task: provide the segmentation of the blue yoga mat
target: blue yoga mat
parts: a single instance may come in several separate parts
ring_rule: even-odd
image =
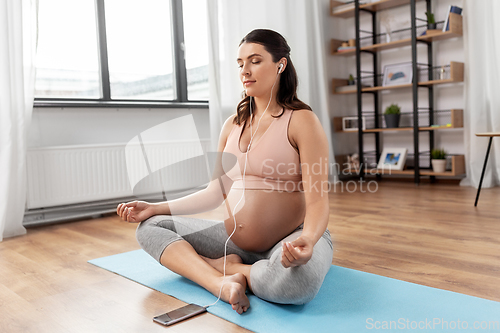
[[[453,332],[466,330],[472,332],[500,332],[500,303],[462,294],[424,286],[355,270],[332,265],[318,294],[312,301],[304,305],[282,305],[266,302],[253,295],[249,295],[251,306],[246,313],[239,315],[228,304],[221,301],[214,306],[207,308],[209,312],[252,331],[261,332],[344,332],[370,332],[374,331],[391,332],[412,331],[427,332]],[[88,261],[92,264],[123,276],[146,286],[177,298],[185,302],[206,305],[212,303],[217,299],[201,287],[163,267],[142,250],[138,250]]]

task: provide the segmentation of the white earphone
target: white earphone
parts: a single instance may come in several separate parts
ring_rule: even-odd
[[[250,141],[247,147],[245,158],[244,168],[242,176],[243,190],[242,196],[233,209],[233,213],[234,227],[233,231],[226,240],[224,248],[223,275],[224,279],[226,276],[226,269],[227,249],[227,245],[229,241],[234,234],[236,230],[237,226],[235,215],[236,208],[240,203],[244,196],[245,190],[245,177],[246,171],[249,152],[253,139],[258,130],[261,120],[264,115],[267,111],[272,99],[272,92],[277,81],[278,76],[282,71],[284,65],[282,62],[279,67],[278,75],[277,75],[274,83],[271,89],[271,95],[268,103],[266,108],[264,112],[259,119],[257,125],[257,129],[253,133],[252,126],[252,119],[250,119]],[[225,282],[225,280],[221,286],[217,300],[213,303],[209,305],[203,306],[206,308],[215,305],[220,299],[222,291]],[[249,112],[251,116],[255,116],[252,113],[252,98],[253,97],[249,96]]]

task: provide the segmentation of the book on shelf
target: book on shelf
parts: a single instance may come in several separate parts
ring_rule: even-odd
[[[448,10],[445,22],[443,28],[443,32],[449,31],[449,21],[450,13],[455,13],[459,15],[463,14],[462,13],[462,8],[461,8],[457,6],[450,5],[448,9]]]

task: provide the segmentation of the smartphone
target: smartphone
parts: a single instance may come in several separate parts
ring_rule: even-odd
[[[158,316],[154,317],[153,320],[158,323],[168,326],[189,318],[207,311],[207,308],[194,304],[190,304],[185,306]]]

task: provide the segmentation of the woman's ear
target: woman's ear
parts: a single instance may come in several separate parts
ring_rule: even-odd
[[[284,57],[280,59],[278,63],[278,74],[283,73],[287,65],[287,59]]]

